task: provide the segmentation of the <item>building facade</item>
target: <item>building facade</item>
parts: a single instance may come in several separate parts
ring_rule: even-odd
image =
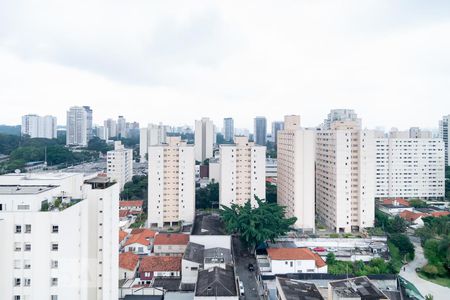
[[[450,152],[449,133],[449,125],[450,115],[445,115],[447,116],[443,116],[442,120],[439,121],[439,137],[444,140],[445,156],[445,164],[446,166],[450,166],[449,154]]]
[[[285,116],[284,129],[278,132],[277,151],[277,202],[286,207],[286,213],[288,217],[297,217],[296,227],[309,231],[314,231],[315,227],[315,163],[315,131],[304,129],[300,127],[300,116],[297,115]]]
[[[167,133],[166,130],[166,126],[159,124],[160,125],[152,124],[148,124],[148,126],[140,129],[140,161],[143,162],[147,161],[148,147],[156,145],[164,144],[166,141],[166,137]]]
[[[213,157],[213,151],[215,136],[214,123],[208,118],[203,118],[200,120],[195,120],[195,160],[201,162],[205,160]]]
[[[249,142],[247,137],[239,136],[234,137],[235,144],[231,145],[220,145],[220,180],[219,189],[220,187],[219,203],[229,207],[233,204],[243,205],[249,200],[251,200],[252,206],[256,205],[255,195],[260,199],[265,199],[265,175],[266,153],[266,147],[257,145],[252,142]]]
[[[272,141],[273,143],[277,143],[278,131],[284,129],[284,122],[280,121],[275,121],[273,122],[272,123]]]
[[[356,122],[360,127],[361,125],[361,119],[359,119],[357,115],[353,109],[334,109],[332,110],[331,110],[324,122],[322,126],[322,129],[326,130],[330,130],[331,128],[332,123],[336,122],[337,121],[351,121]]]
[[[331,124],[331,130],[317,130],[316,147],[316,213],[320,220],[328,227],[339,232],[345,232],[358,231],[366,227],[373,227],[374,223],[375,171],[375,135],[373,131],[361,130],[359,121],[337,121]]]
[[[111,180],[116,181],[119,186],[121,191],[123,190],[125,183],[131,181],[133,176],[133,149],[125,149],[124,145],[119,141],[115,141],[113,150],[107,152],[107,173]]]
[[[42,138],[53,139],[57,138],[57,118],[53,116],[24,115],[22,118],[21,135],[27,135],[31,138]]]
[[[79,146],[87,146],[90,136],[89,131],[92,131],[92,110],[87,111],[85,107],[75,107],[70,108],[67,112],[66,140],[66,145]],[[89,127],[89,122],[91,122],[91,127]]]
[[[223,132],[224,134],[224,140],[229,142],[233,140],[234,134],[234,122],[233,118],[229,118],[231,117],[227,118],[224,118]]]
[[[254,142],[258,145],[266,146],[267,126],[267,121],[265,117],[256,117],[254,120]]]
[[[188,144],[179,137],[167,137],[167,144],[152,146],[148,147],[148,161],[149,165],[148,172],[149,193],[148,198],[148,225],[157,227],[170,226],[179,222],[188,223],[192,223],[194,218],[195,204],[195,170],[194,147]]]

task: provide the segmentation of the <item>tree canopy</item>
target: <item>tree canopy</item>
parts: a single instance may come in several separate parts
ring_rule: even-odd
[[[243,205],[232,204],[231,207],[221,206],[220,214],[225,224],[227,232],[239,234],[241,241],[245,243],[248,247],[254,247],[259,244],[268,240],[274,242],[276,238],[285,234],[290,230],[292,225],[296,222],[297,218],[285,218],[285,207],[262,200],[255,196],[257,204],[256,208],[251,206],[251,201],[249,200]]]
[[[195,194],[195,201],[196,209],[204,209],[213,208],[215,205],[216,209],[219,202],[219,183],[211,182],[206,187],[202,188],[197,188]]]

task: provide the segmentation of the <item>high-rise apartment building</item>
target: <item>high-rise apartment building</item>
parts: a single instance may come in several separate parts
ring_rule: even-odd
[[[415,129],[403,132],[394,131],[387,137],[381,132],[377,132],[376,145],[376,197],[381,198],[394,197],[439,199],[445,197],[445,164],[444,143],[442,139],[438,138],[430,138],[428,134],[422,135],[427,132]]]
[[[213,150],[215,137],[214,129],[214,125],[212,121],[208,118],[203,118],[200,120],[195,120],[195,160],[201,162],[205,160],[213,157]]]
[[[318,217],[327,226],[337,232],[345,232],[358,231],[364,228],[374,226],[375,168],[375,136],[374,131],[362,130],[359,121],[336,121],[332,123],[329,130],[318,130],[316,141],[316,212]]]
[[[450,161],[449,156],[450,150],[449,135],[449,131],[450,115],[445,115],[447,116],[443,116],[442,120],[439,121],[439,137],[444,140],[445,156],[445,164],[446,166],[450,166]]]
[[[115,141],[113,150],[107,152],[107,174],[110,179],[117,182],[119,186],[121,191],[123,190],[125,183],[131,181],[133,176],[133,149],[125,149],[124,145],[119,141]]]
[[[277,143],[278,131],[284,129],[284,122],[280,121],[275,121],[273,122],[272,123],[272,141],[273,143]]]
[[[232,141],[235,133],[234,132],[234,122],[233,118],[224,118],[223,132],[224,134],[224,140],[230,142],[228,141]]]
[[[159,124],[160,125],[152,124],[148,124],[148,126],[140,129],[140,161],[142,162],[147,161],[148,147],[165,143],[167,134],[166,130],[166,126]]]
[[[22,122],[21,131],[22,135],[27,135],[33,138],[42,138],[53,139],[57,138],[57,121],[56,117],[52,116],[41,116],[30,114],[22,116]]]
[[[93,112],[90,106],[83,106],[86,112],[86,119],[87,141],[91,140],[92,139],[94,135],[93,128]]]
[[[122,116],[118,116],[117,125],[117,135],[122,138],[126,138],[127,136],[127,124],[126,119]]]
[[[67,111],[66,142],[67,145],[82,146],[87,146],[89,139],[89,134],[88,136],[89,128],[89,117],[92,122],[92,110],[87,111],[85,107],[80,107],[74,106]],[[90,129],[92,132],[92,123]]]
[[[333,122],[340,121],[351,121],[356,122],[361,128],[361,119],[358,118],[357,115],[353,109],[335,109],[331,110],[324,122],[321,128],[327,130],[331,129],[331,125]]]
[[[247,137],[243,136],[235,136],[234,139],[235,144],[228,144],[220,145],[220,195],[219,200],[220,204],[230,207],[233,204],[243,205],[249,200],[251,200],[252,206],[256,206],[255,195],[260,199],[265,199],[265,174],[266,152],[266,147],[257,145],[252,142],[249,142]]]
[[[315,179],[315,130],[309,130],[300,127],[300,116],[296,115],[289,116],[285,116],[284,129],[278,131],[277,152],[277,203],[286,207],[286,211],[287,217],[296,217],[297,219],[295,226],[306,231],[315,231]]]
[[[148,224],[152,227],[158,227],[171,226],[179,224],[192,224],[194,218],[195,208],[195,166],[194,149],[193,145],[189,145],[179,137],[167,137],[167,144],[151,146],[148,149],[148,189],[149,193],[148,198]]]
[[[104,127],[106,128],[107,136],[108,139],[111,138],[117,137],[117,123],[115,120],[111,119],[108,119],[104,121]]]
[[[84,174],[44,173],[36,174],[9,174],[0,176],[0,232],[2,236],[0,251],[0,293],[1,299],[63,299],[67,300],[90,299],[118,299],[118,228],[119,190],[118,185],[109,182],[107,177],[95,177],[85,181]]]
[[[256,117],[254,120],[254,142],[258,145],[266,146],[267,126],[267,122],[265,117]]]

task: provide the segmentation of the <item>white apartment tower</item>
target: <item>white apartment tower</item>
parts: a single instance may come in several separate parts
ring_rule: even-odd
[[[324,122],[322,126],[322,129],[327,130],[331,129],[331,125],[333,122],[340,121],[352,121],[356,122],[361,128],[361,119],[358,118],[357,115],[353,109],[334,109],[332,110],[331,110]]]
[[[450,166],[450,161],[449,156],[450,150],[449,135],[449,131],[450,115],[445,115],[447,116],[443,116],[442,120],[439,121],[439,137],[444,140],[445,156],[445,166]]]
[[[228,141],[232,141],[234,136],[234,122],[233,118],[229,118],[224,118],[223,132],[224,136],[224,140],[230,142]]]
[[[11,174],[0,176],[0,232],[2,239],[0,250],[0,291],[1,299],[62,299],[67,300],[118,299],[118,217],[119,189],[117,184],[111,184],[105,176],[84,181],[83,174],[46,174]]]
[[[251,200],[252,206],[256,206],[255,195],[260,199],[265,199],[265,174],[266,152],[266,147],[257,145],[252,142],[249,142],[247,137],[243,136],[235,136],[234,140],[235,144],[231,145],[220,145],[220,195],[219,200],[220,204],[229,207],[233,204],[243,205],[249,200]]]
[[[113,150],[107,152],[107,174],[112,180],[117,182],[119,186],[121,191],[123,190],[125,183],[131,181],[133,176],[133,149],[125,149],[124,145],[122,145],[121,141],[115,141]]]
[[[110,138],[116,137],[117,135],[117,123],[115,120],[111,119],[108,119],[104,121],[104,126],[106,130],[107,136],[106,140]]]
[[[277,203],[286,207],[286,211],[287,217],[296,217],[297,219],[295,226],[306,231],[315,231],[315,180],[315,130],[308,130],[300,127],[300,116],[296,115],[285,116],[284,129],[278,131],[277,152]]]
[[[335,121],[331,125],[329,130],[317,130],[316,147],[316,212],[320,220],[327,226],[337,232],[345,232],[358,231],[367,227],[373,227],[374,223],[375,171],[375,132],[361,129],[358,121]]]
[[[143,162],[147,161],[148,147],[156,145],[164,144],[166,141],[166,137],[167,133],[166,130],[166,126],[160,124],[158,125],[154,124],[148,124],[148,127],[140,128],[140,161]]]
[[[22,116],[22,122],[21,131],[22,135],[27,135],[33,138],[42,138],[53,139],[57,138],[57,121],[56,117],[47,115],[48,116],[40,116],[31,114]]]
[[[122,116],[118,116],[117,125],[117,135],[121,137],[122,138],[126,138],[127,136],[127,126],[126,119]]]
[[[208,118],[203,118],[200,120],[195,120],[195,160],[201,162],[205,160],[213,157],[214,137],[214,125],[212,121]]]
[[[401,134],[399,132],[391,133],[389,137],[385,137],[384,133],[378,133],[376,141],[376,197],[381,198],[394,197],[439,199],[445,197],[445,164],[444,143],[442,139],[438,138],[423,138],[415,131],[409,131],[409,136],[407,131]]]
[[[85,107],[78,107],[74,106],[76,107],[72,107],[67,111],[66,142],[67,145],[82,146],[87,146],[89,139],[88,140],[89,123],[88,119],[89,117],[89,113]],[[92,111],[90,111],[90,118],[92,118]]]
[[[179,137],[167,137],[167,144],[151,146],[148,149],[148,189],[149,193],[148,198],[148,223],[150,227],[158,227],[171,226],[182,223],[185,224],[192,224],[195,212],[195,166],[194,149],[193,145],[189,145]]]

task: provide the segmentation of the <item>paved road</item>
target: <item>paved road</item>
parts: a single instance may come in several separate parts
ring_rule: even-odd
[[[423,249],[419,241],[415,238],[410,236],[411,240],[415,247],[415,259],[404,267],[405,270],[402,268],[400,275],[412,283],[413,283],[423,296],[430,294],[434,296],[434,300],[443,300],[450,299],[450,289],[433,283],[425,280],[419,277],[414,269],[423,267],[427,262],[426,258],[424,256]]]
[[[256,281],[255,272],[248,271],[248,264],[251,263],[256,267],[256,261],[255,257],[250,255],[248,251],[242,247],[240,242],[238,238],[233,237],[233,254],[235,261],[236,266],[237,274],[239,278],[243,283],[245,292],[245,297],[242,299],[249,300],[257,300],[261,299],[258,290],[258,285]]]

